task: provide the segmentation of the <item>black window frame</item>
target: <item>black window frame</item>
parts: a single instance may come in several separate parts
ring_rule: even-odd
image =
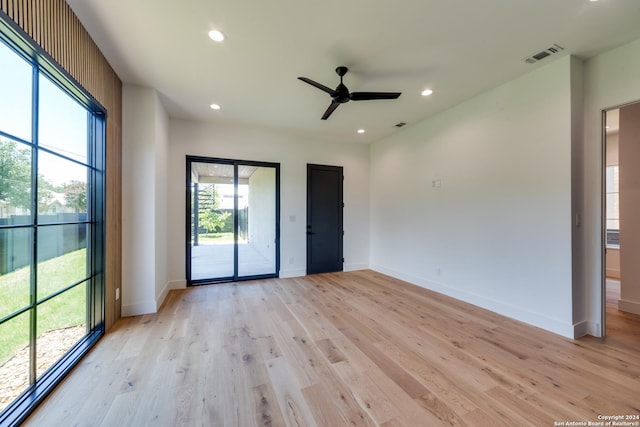
[[[32,65],[33,74],[32,87],[32,140],[28,141],[0,131],[0,136],[28,145],[32,151],[32,199],[31,220],[28,224],[0,226],[0,229],[32,228],[33,232],[30,264],[31,268],[31,297],[28,305],[0,319],[1,324],[29,311],[31,318],[29,329],[30,339],[30,385],[10,404],[0,414],[0,425],[19,425],[34,410],[105,333],[105,207],[106,125],[107,113],[104,107],[38,45],[15,23],[4,12],[0,11],[0,41]],[[88,168],[87,221],[77,221],[70,224],[86,224],[88,229],[87,248],[87,262],[90,268],[86,278],[39,300],[36,293],[37,243],[37,229],[41,227],[64,225],[69,223],[38,224],[37,199],[38,188],[37,177],[37,160],[40,152],[52,153],[59,157]],[[83,283],[87,283],[87,334],[37,379],[35,364],[35,343],[37,332],[37,306]],[[88,111],[88,146],[87,159],[84,163],[38,145],[38,82],[40,74],[45,76]]]
[[[185,225],[186,244],[185,249],[185,271],[187,287],[217,283],[244,281],[279,277],[280,271],[280,220],[281,206],[280,183],[280,163],[242,160],[202,156],[186,155],[185,212],[186,212]],[[192,240],[193,236],[192,223],[192,209],[191,205],[192,189],[191,171],[193,163],[207,163],[228,165],[234,167],[234,224],[233,228],[234,236],[234,249],[233,276],[202,279],[192,279]],[[238,211],[237,207],[238,171],[238,166],[251,166],[273,168],[275,172],[275,250],[274,273],[239,276],[238,236]]]

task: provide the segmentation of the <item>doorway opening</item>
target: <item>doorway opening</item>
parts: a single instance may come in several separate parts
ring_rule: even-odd
[[[604,238],[605,268],[605,276],[603,282],[603,335],[606,335],[606,309],[617,309],[617,303],[620,298],[620,227],[619,204],[620,199],[619,180],[619,107],[604,112],[604,164],[605,234]]]
[[[603,247],[604,259],[602,285],[602,331],[604,336],[613,331],[616,335],[623,334],[634,334],[640,319],[640,305],[637,301],[640,294],[640,269],[637,265],[635,255],[640,249],[640,205],[640,173],[637,164],[640,159],[640,101],[603,111],[603,141],[604,145],[603,168],[603,181],[604,218]]]
[[[279,164],[271,163],[187,156],[186,245],[186,273],[188,285],[277,277],[280,263],[279,234],[280,201],[279,186]]]

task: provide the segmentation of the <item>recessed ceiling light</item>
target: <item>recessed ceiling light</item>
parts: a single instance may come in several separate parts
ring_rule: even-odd
[[[218,30],[211,30],[208,34],[211,39],[217,42],[222,42],[225,38],[225,36]]]
[[[357,132],[358,134],[362,134],[365,133],[365,129],[358,129]]]
[[[214,103],[214,104],[209,105],[211,106],[209,107],[214,110],[219,110],[221,109],[220,105]]]
[[[426,89],[421,92],[422,97],[423,96],[428,96],[432,94],[433,92],[434,91],[430,89]]]

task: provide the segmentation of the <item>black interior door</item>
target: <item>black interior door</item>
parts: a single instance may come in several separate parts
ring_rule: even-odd
[[[308,164],[307,169],[307,274],[343,271],[343,167]]]

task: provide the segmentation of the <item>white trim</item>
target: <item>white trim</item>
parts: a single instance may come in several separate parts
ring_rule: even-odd
[[[479,295],[446,286],[446,285],[403,273],[377,265],[372,265],[370,269],[410,283],[457,299],[494,312],[501,315],[515,319],[546,330],[569,338],[574,339],[576,330],[581,331],[587,327],[580,324],[576,325],[565,323],[557,319],[551,318],[498,301]]]
[[[156,303],[152,300],[148,300],[150,301],[141,302],[133,304],[123,305],[121,309],[121,313],[122,317],[134,316],[152,313],[156,313]]]
[[[156,312],[160,308],[170,290],[181,289],[186,288],[186,280],[178,280],[176,281],[171,281],[166,283],[161,292],[156,299]]]
[[[640,315],[640,303],[638,302],[628,300],[620,299],[618,302],[618,309],[621,311],[627,312]]]
[[[359,263],[361,264],[344,264],[344,271],[346,272],[351,271],[364,270],[368,270],[369,268],[369,264],[363,263]]]
[[[587,321],[587,334],[596,337],[603,337],[603,331],[600,323],[589,321]],[[580,337],[577,334],[576,337]]]
[[[288,270],[280,270],[279,274],[279,278],[286,278],[301,277],[306,275],[306,269],[292,269]]]
[[[578,338],[587,335],[593,335],[592,330],[594,325],[589,324],[592,323],[585,320],[580,322],[573,325],[573,337],[571,338]]]

